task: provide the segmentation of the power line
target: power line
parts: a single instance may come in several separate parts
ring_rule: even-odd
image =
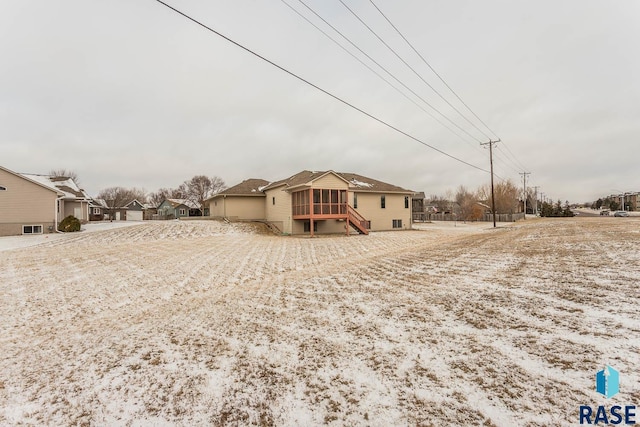
[[[513,170],[514,172],[519,173],[519,172],[524,169],[519,165],[513,162],[506,154],[502,154],[503,152],[498,145],[496,148],[495,157],[499,159],[504,162],[505,166],[506,166]]]
[[[462,104],[470,111],[472,115],[490,131],[494,136],[498,137],[497,133],[490,128],[453,89],[440,75],[423,56],[403,34],[391,21],[381,9],[375,4],[373,0],[369,0],[374,7],[407,44],[440,80]],[[526,169],[522,165],[509,148],[503,141],[502,144],[512,156],[515,162],[520,164],[522,168]]]
[[[358,14],[345,4],[343,0],[338,1],[352,14],[382,43],[406,66],[424,83],[431,89],[465,120],[485,137],[490,138],[490,136],[480,129],[442,95],[430,84],[409,64],[390,46],[367,24],[360,18]]]
[[[461,98],[449,85],[419,52],[400,31],[382,11],[373,1],[374,0],[369,0],[370,2],[378,11],[391,26],[400,36],[432,71],[440,80],[454,95],[473,115],[477,119],[495,136],[498,137],[497,133],[492,130]]]
[[[284,0],[280,0],[283,3],[301,18],[303,19],[348,54],[400,94],[429,116],[463,141],[476,149],[480,149],[477,146],[470,142],[457,132],[439,119],[392,83],[353,53],[346,48],[322,29]]]
[[[318,90],[349,107],[401,134],[431,149],[459,162],[481,171],[489,173],[489,171],[465,161],[431,145],[375,116],[322,88],[294,73],[239,43],[175,8],[161,0],[154,0],[176,13],[220,37],[269,64],[312,87]]]
[[[507,151],[510,155],[513,160],[514,160],[514,164],[519,165],[518,167],[519,167],[523,170],[524,170],[528,169],[520,162],[506,144],[503,144]]]
[[[320,19],[360,52],[406,89],[432,109],[461,131],[476,141],[481,143],[482,141],[472,135],[466,130],[453,121],[409,87],[364,51],[347,37],[302,0],[297,0],[299,2]],[[434,118],[435,120],[442,124],[439,120]]]

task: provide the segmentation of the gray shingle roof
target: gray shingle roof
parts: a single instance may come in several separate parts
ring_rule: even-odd
[[[220,192],[210,198],[214,198],[223,195],[232,195],[255,196],[264,196],[262,189],[268,185],[269,185],[269,181],[262,179],[247,179],[236,185],[225,190]]]
[[[360,191],[379,192],[394,192],[413,193],[413,191],[405,189],[401,187],[357,174],[351,173],[328,171],[312,171],[304,170],[288,178],[270,184],[263,189],[269,189],[284,185],[290,188],[305,184],[315,180],[330,172],[334,173],[349,183],[350,188]]]

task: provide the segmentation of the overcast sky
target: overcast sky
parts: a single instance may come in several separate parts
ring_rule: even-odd
[[[0,165],[22,173],[46,173],[57,167],[78,172],[82,186],[92,195],[109,186],[142,187],[149,191],[175,186],[197,174],[221,176],[230,187],[247,178],[281,179],[304,169],[358,173],[431,195],[464,185],[471,189],[489,182],[489,174],[445,156],[363,115],[226,41],[152,0],[38,0],[0,0]],[[640,191],[640,2],[636,0],[437,1],[373,0],[438,73],[503,142],[497,145],[496,174],[521,186],[520,172],[531,172],[529,182],[554,199],[582,202],[619,191]],[[348,102],[431,145],[480,168],[489,170],[489,155],[478,143],[495,137],[454,96],[387,23],[369,0],[342,0],[430,84],[486,134],[481,134],[428,87],[378,40],[337,0],[309,0],[305,2],[393,75],[387,75],[296,0],[287,1],[406,94],[406,98],[286,6],[283,0],[169,1],[174,7]],[[394,77],[446,116],[446,120],[398,83]],[[458,133],[449,131],[424,110]]]

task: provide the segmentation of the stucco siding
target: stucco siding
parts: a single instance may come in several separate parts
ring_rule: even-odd
[[[411,202],[409,199],[409,208],[405,208],[405,195],[399,194],[384,194],[385,198],[385,209],[381,208],[381,193],[357,193],[357,206],[356,210],[367,220],[371,222],[371,231],[398,230],[393,228],[393,220],[402,220],[402,229],[411,229]],[[354,193],[349,193],[349,204],[353,206]]]
[[[281,186],[272,189],[266,190],[265,211],[266,220],[275,223],[282,223],[282,232],[286,234],[292,234],[292,212],[291,197],[290,193],[284,191],[285,187]]]
[[[56,202],[57,197],[55,192],[47,189],[20,177],[0,169],[0,186],[7,189],[0,192],[0,235],[22,234],[22,225],[43,225],[43,233],[49,232],[48,227],[54,224],[55,220]]]

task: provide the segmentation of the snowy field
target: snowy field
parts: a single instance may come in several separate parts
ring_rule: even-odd
[[[640,218],[571,218],[503,224],[496,231],[487,224],[420,224],[420,230],[315,238],[276,237],[245,224],[226,224],[213,221],[159,222],[59,237],[28,248],[13,248],[0,252],[0,425],[211,425],[524,426],[577,425],[579,405],[640,404]],[[594,391],[594,375],[608,363],[621,372],[620,394],[606,401]]]

